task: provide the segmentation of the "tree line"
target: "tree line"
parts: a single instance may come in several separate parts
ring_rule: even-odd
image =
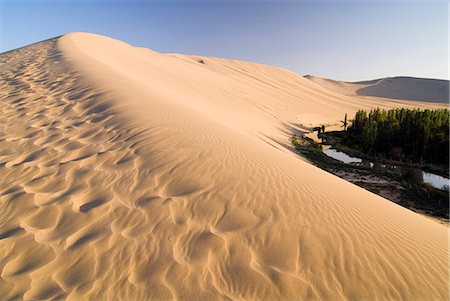
[[[370,155],[379,156],[392,159],[400,160],[409,160],[415,162],[425,162],[445,164],[449,164],[449,113],[448,109],[425,110],[413,109],[399,109],[385,110],[377,108],[368,112],[360,110],[356,113],[352,123],[348,128],[343,142]]]

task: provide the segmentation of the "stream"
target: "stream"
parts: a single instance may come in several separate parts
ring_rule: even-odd
[[[450,186],[450,181],[449,179],[436,174],[431,173],[423,171],[419,169],[414,170],[417,172],[422,182],[429,184],[433,187],[439,189],[443,189]],[[328,156],[342,162],[348,164],[357,163],[361,163],[364,161],[360,158],[350,156],[343,152],[335,149],[332,149],[330,145],[323,145],[323,153]],[[370,167],[373,167],[373,162],[370,162]],[[386,166],[382,165],[380,166],[386,169]],[[399,166],[395,166],[396,169]]]

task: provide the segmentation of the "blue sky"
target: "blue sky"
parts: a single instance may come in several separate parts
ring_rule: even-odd
[[[86,31],[110,36],[137,46],[147,47],[160,52],[173,52],[223,57],[251,61],[284,67],[302,75],[311,74],[335,79],[352,81],[399,75],[448,79],[448,18],[449,10],[447,1],[244,1],[95,1],[42,1],[0,0],[0,53],[9,50],[72,31]]]

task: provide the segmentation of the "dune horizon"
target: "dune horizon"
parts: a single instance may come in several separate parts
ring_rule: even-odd
[[[415,82],[397,81],[351,84],[314,77],[304,77],[285,69],[262,64],[197,55],[164,54],[99,35],[79,32],[64,35],[0,54],[0,175],[0,293],[2,299],[133,300],[167,299],[192,300],[294,300],[316,299],[321,300],[445,300],[449,299],[448,228],[320,169],[291,150],[290,139],[293,135],[310,131],[313,126],[339,124],[344,115],[374,108],[447,108],[442,82],[427,80],[414,99],[407,91]]]
[[[415,76],[403,74],[389,75],[373,78],[364,78],[349,80],[336,79],[334,78],[320,76],[316,74],[306,74],[302,75],[291,71],[299,76],[310,79],[314,81],[326,80],[337,83],[355,84],[373,84],[386,79],[400,79],[402,78],[420,80],[426,80],[442,82],[447,82],[446,85],[450,83],[450,78],[433,77]],[[16,51],[23,48],[31,46],[35,44],[41,43],[48,40],[56,39],[60,38],[65,35],[68,35],[75,32],[66,32],[66,33],[59,35],[43,40],[29,44],[24,45],[17,48],[11,49],[5,51],[0,53],[1,55]],[[231,61],[241,61],[258,64],[270,66],[290,71],[291,69],[273,65],[263,62],[258,62],[251,60],[243,60],[236,58],[222,58]],[[215,58],[219,59],[222,57],[213,56],[209,55],[191,54],[185,54],[170,52],[161,52],[161,54],[174,55],[180,54],[182,55],[196,57]],[[392,96],[388,97],[373,95],[379,98],[386,98],[397,99]],[[442,99],[436,102],[449,102],[449,99]],[[150,49],[144,46],[133,46],[137,48]],[[90,34],[94,34],[96,33],[84,32],[76,32],[79,33]],[[103,35],[103,36],[114,39],[114,38],[109,36]],[[412,100],[406,98],[404,100]],[[364,96],[363,93],[359,95]],[[370,95],[365,95],[366,96],[372,96]]]
[[[394,99],[411,100],[427,102],[435,102],[449,104],[449,99],[450,81],[445,79],[436,79],[402,76],[388,77],[362,81],[348,82],[334,80],[310,75],[303,76],[325,88],[339,93],[352,95],[369,96],[381,98]]]

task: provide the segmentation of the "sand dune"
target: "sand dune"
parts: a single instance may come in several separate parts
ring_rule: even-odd
[[[344,113],[377,106],[439,107],[443,105],[399,100],[394,101],[345,95],[332,91],[283,69],[252,63],[215,58],[156,53],[101,36],[81,33],[67,35],[0,55],[0,215],[0,294],[3,299],[136,300],[159,299],[205,300],[224,299],[259,299],[268,300],[317,299],[328,300],[363,299],[448,300],[448,253],[447,228],[308,164],[286,148],[291,134],[303,126],[338,122]]]
[[[352,82],[345,82],[332,80],[314,76],[308,75],[304,77],[310,80],[329,90],[348,95],[370,96],[380,98],[394,99],[413,100],[427,102],[432,102],[449,103],[449,91],[450,85],[448,80],[431,79],[408,77],[394,77],[382,78],[368,81]]]

